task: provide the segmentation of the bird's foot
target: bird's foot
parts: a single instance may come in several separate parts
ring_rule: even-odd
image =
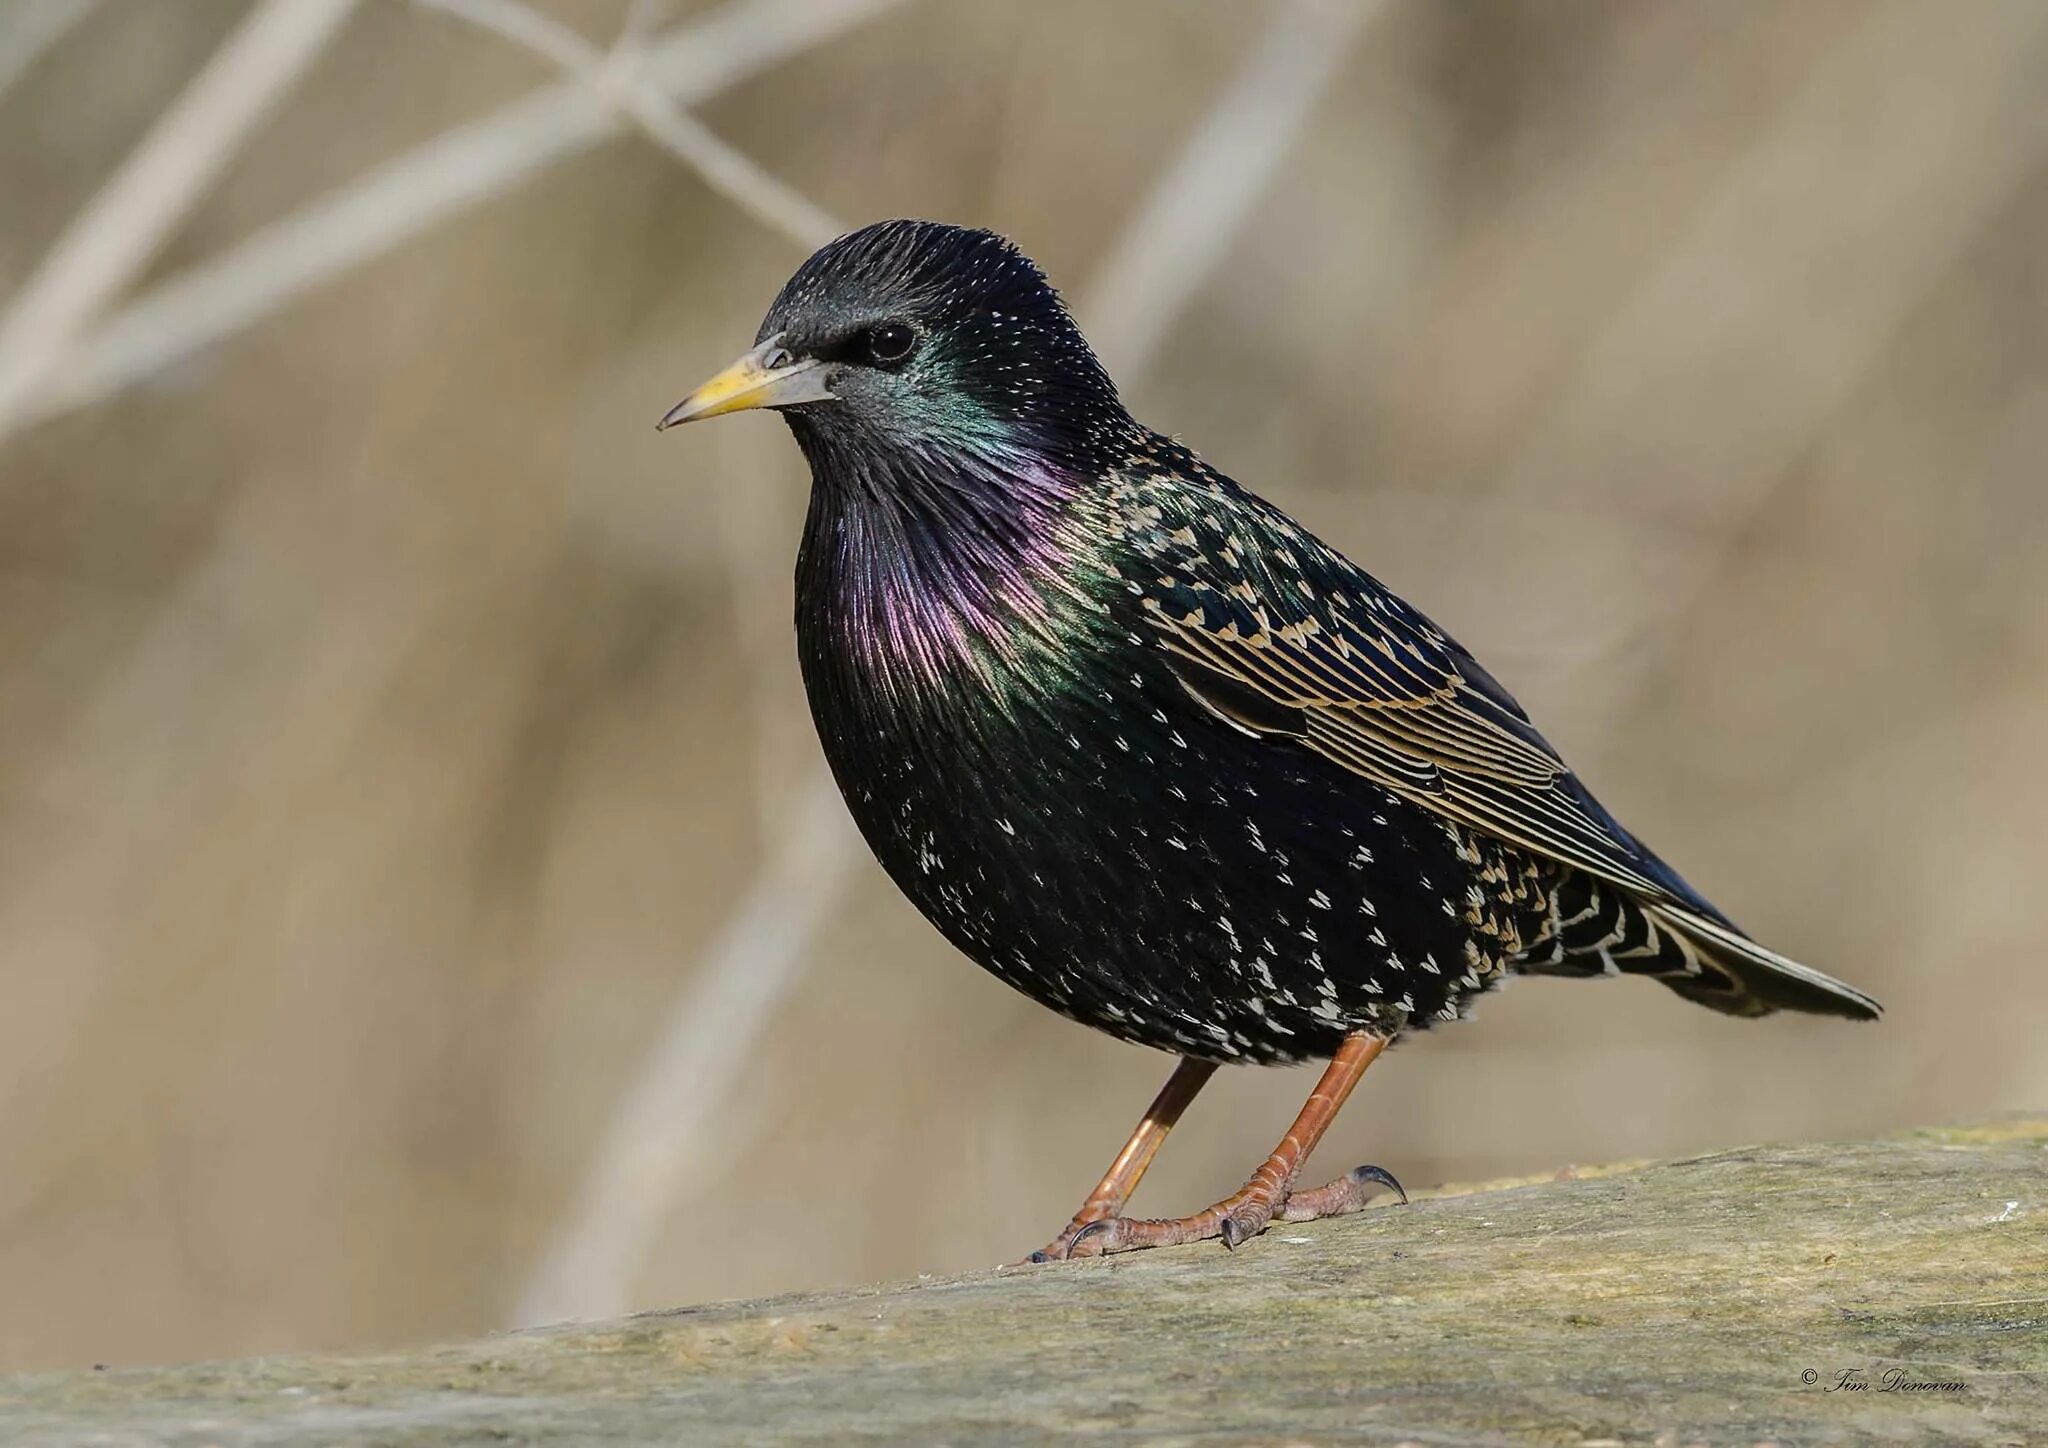
[[[1191,1216],[1175,1219],[1137,1219],[1103,1213],[1084,1220],[1078,1216],[1054,1241],[1025,1260],[1038,1264],[1218,1238],[1231,1249],[1262,1233],[1273,1220],[1299,1222],[1354,1213],[1367,1205],[1381,1187],[1390,1188],[1405,1205],[1407,1194],[1392,1174],[1377,1166],[1363,1164],[1324,1186],[1300,1192],[1277,1193],[1265,1181],[1256,1181],[1231,1197]]]
[[[1085,1222],[1076,1221],[1049,1246],[1031,1257],[1033,1262],[1107,1255],[1135,1250],[1220,1238],[1231,1249],[1260,1234],[1276,1215],[1285,1197],[1284,1186],[1263,1172],[1238,1193],[1195,1214],[1177,1219],[1145,1219],[1107,1215]]]
[[[1276,1210],[1273,1203],[1253,1200],[1233,1204],[1222,1203],[1190,1216],[1174,1219],[1107,1218],[1083,1227],[1067,1244],[1067,1258],[1104,1256],[1123,1252],[1220,1238],[1227,1247],[1234,1247],[1261,1233],[1273,1218]]]

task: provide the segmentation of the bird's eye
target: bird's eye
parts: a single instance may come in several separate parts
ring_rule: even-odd
[[[880,365],[893,365],[906,360],[914,349],[917,339],[915,331],[909,326],[901,323],[885,323],[869,329],[866,335],[866,349],[869,359]]]

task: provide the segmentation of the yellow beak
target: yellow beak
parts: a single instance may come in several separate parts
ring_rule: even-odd
[[[816,358],[796,358],[780,345],[780,333],[744,355],[687,396],[658,422],[658,430],[702,419],[751,409],[783,407],[835,399],[827,384],[826,365]]]

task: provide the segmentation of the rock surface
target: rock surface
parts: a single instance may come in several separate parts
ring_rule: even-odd
[[[445,1348],[0,1378],[0,1441],[11,1445],[506,1444],[987,1441],[1521,1443],[2035,1443],[2048,1441],[2048,1117],[1929,1131],[1877,1142],[1747,1148],[1700,1158],[1448,1193],[1334,1222],[1278,1227],[1235,1253],[1205,1246],[532,1330]]]

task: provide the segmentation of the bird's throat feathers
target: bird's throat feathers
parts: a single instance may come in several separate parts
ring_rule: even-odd
[[[790,419],[813,469],[813,492],[798,569],[798,619],[805,666],[864,696],[869,706],[920,711],[978,700],[1008,707],[1034,691],[1057,687],[1055,660],[1104,610],[1084,516],[1093,501],[1083,475],[1041,454],[989,442],[941,451],[872,446]]]

